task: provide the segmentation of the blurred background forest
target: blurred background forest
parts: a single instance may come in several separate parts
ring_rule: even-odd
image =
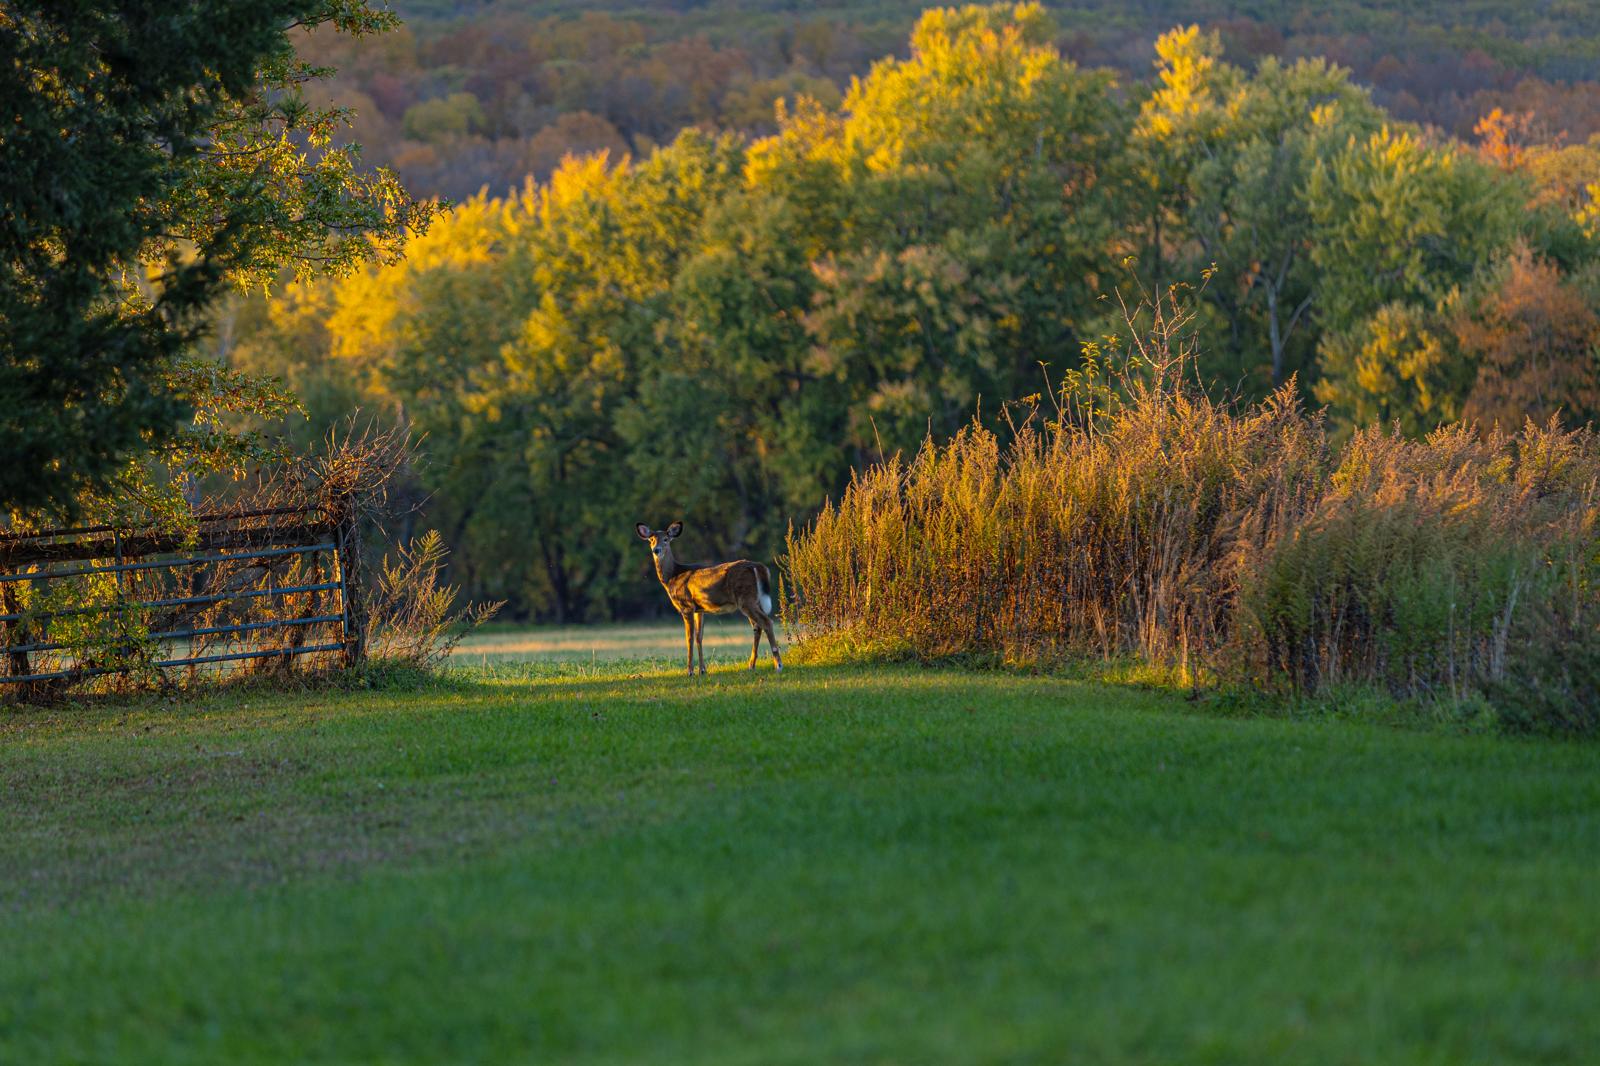
[[[790,522],[803,523],[862,466],[979,418],[998,428],[1050,407],[1049,391],[1122,351],[1123,298],[1189,284],[1206,385],[1257,400],[1289,380],[1338,434],[1383,421],[1417,436],[1453,419],[1516,428],[1527,418],[1582,424],[1600,412],[1600,29],[1587,2],[1101,0],[922,13],[923,4],[456,2],[401,0],[403,27],[364,39],[324,30],[301,38],[300,55],[336,71],[307,94],[351,111],[342,143],[360,143],[364,165],[391,168],[411,195],[454,201],[399,262],[233,296],[212,332],[216,353],[234,369],[282,378],[306,409],[288,432],[307,445],[352,412],[423,437],[411,523],[440,530],[453,550],[452,576],[472,598],[506,599],[509,617],[574,621],[626,617],[661,609],[631,524],[686,519],[688,558],[774,555]]]
[[[844,3],[771,0],[634,3],[521,0],[395,0],[405,26],[379,39],[353,40],[327,32],[310,40],[302,53],[339,69],[330,83],[333,98],[357,111],[353,137],[364,145],[368,161],[393,167],[411,193],[465,199],[485,185],[494,193],[548,176],[565,153],[603,150],[641,155],[693,124],[770,134],[775,100],[803,92],[836,106],[852,78],[882,57],[907,55],[911,25],[927,3],[884,0]],[[1227,61],[1249,68],[1267,55],[1287,60],[1320,56],[1346,69],[1392,116],[1469,139],[1481,118],[1495,109],[1536,114],[1545,133],[1581,143],[1600,130],[1600,36],[1592,6],[1579,0],[1413,0],[1329,0],[1325,3],[1268,0],[1084,0],[1048,4],[1062,56],[1082,66],[1114,69],[1125,81],[1149,78],[1154,38],[1175,26],[1196,23],[1219,34]]]

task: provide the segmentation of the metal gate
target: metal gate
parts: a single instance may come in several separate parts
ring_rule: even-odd
[[[12,694],[60,690],[101,675],[145,673],[167,684],[173,670],[195,672],[231,663],[289,669],[298,656],[323,656],[349,666],[363,657],[364,618],[359,617],[359,548],[352,507],[338,503],[197,515],[183,534],[102,526],[0,534],[0,682]]]

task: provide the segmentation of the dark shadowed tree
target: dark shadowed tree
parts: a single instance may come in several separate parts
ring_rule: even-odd
[[[354,34],[387,27],[394,17],[369,10],[364,0],[10,0],[0,12],[0,201],[0,456],[0,507],[71,515],[85,492],[109,487],[133,458],[181,440],[198,391],[219,385],[216,377],[183,365],[211,304],[227,284],[263,283],[291,263],[300,273],[339,268],[396,251],[407,227],[424,222],[431,209],[408,200],[388,175],[359,176],[350,150],[329,148],[329,132],[342,116],[306,106],[299,86],[321,73],[294,59],[290,33],[326,22]],[[220,391],[243,393],[236,382],[222,382]]]

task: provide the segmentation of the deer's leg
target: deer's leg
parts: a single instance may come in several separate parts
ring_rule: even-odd
[[[694,676],[693,642],[694,614],[685,613],[683,617],[685,625],[686,651],[688,670],[690,676]]]
[[[695,638],[699,659],[700,675],[706,675],[706,670],[703,648],[703,628],[704,612],[695,612]]]
[[[775,637],[771,616],[763,615],[761,619],[761,627],[767,638],[769,649],[774,660],[776,671],[781,672],[783,667],[781,657]]]
[[[746,616],[752,625],[753,639],[753,644],[748,666],[751,671],[756,668],[761,637],[761,629],[757,619],[757,615],[746,612]]]

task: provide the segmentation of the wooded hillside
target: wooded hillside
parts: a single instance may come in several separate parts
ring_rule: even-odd
[[[804,522],[862,467],[979,419],[997,430],[1037,409],[1062,385],[1092,397],[1101,368],[1128,360],[1142,300],[1171,289],[1192,309],[1197,375],[1212,392],[1261,399],[1292,382],[1295,401],[1323,410],[1336,440],[1378,422],[1417,436],[1460,418],[1515,430],[1527,418],[1582,423],[1600,413],[1600,145],[1549,132],[1554,111],[1505,111],[1519,91],[1586,99],[1589,83],[1558,90],[1518,63],[1576,61],[1571,41],[1555,46],[1535,19],[1499,31],[1503,57],[1459,49],[1496,34],[1467,7],[1449,32],[1352,4],[1341,35],[1331,14],[1282,31],[1260,21],[1176,28],[1147,41],[1125,15],[1103,19],[1026,4],[928,11],[886,57],[867,63],[895,10],[837,18],[715,8],[559,18],[546,8],[490,9],[470,20],[431,19],[338,57],[357,105],[398,138],[371,147],[459,192],[489,182],[407,246],[405,261],[241,306],[221,336],[236,367],[286,378],[319,433],[355,408],[427,435],[420,489],[471,595],[507,599],[516,615],[577,619],[626,615],[656,604],[632,524],[690,518],[690,556],[772,556],[790,521]],[[1352,55],[1361,41],[1374,69],[1397,52],[1434,54],[1458,79],[1415,106],[1459,109],[1468,137],[1410,121],[1337,61],[1293,57],[1317,44]]]
[[[474,2],[396,0],[405,28],[380,40],[353,41],[326,33],[306,51],[340,68],[334,94],[359,112],[355,133],[370,161],[394,166],[412,192],[465,198],[485,185],[496,194],[519,184],[525,175],[547,176],[566,151],[645,151],[691,124],[770,133],[773,100],[803,92],[832,104],[883,55],[904,56],[911,26],[926,3],[899,0],[806,4],[785,0],[609,3],[568,0]],[[1427,0],[1244,0],[1086,0],[1048,4],[1061,53],[1083,66],[1112,68],[1125,78],[1148,78],[1153,40],[1174,26],[1197,23],[1220,34],[1226,60],[1249,68],[1267,55],[1285,60],[1321,56],[1345,68],[1392,115],[1468,139],[1480,118],[1494,109],[1534,113],[1540,137],[1581,143],[1600,130],[1600,34],[1591,5],[1573,0],[1522,2]]]

